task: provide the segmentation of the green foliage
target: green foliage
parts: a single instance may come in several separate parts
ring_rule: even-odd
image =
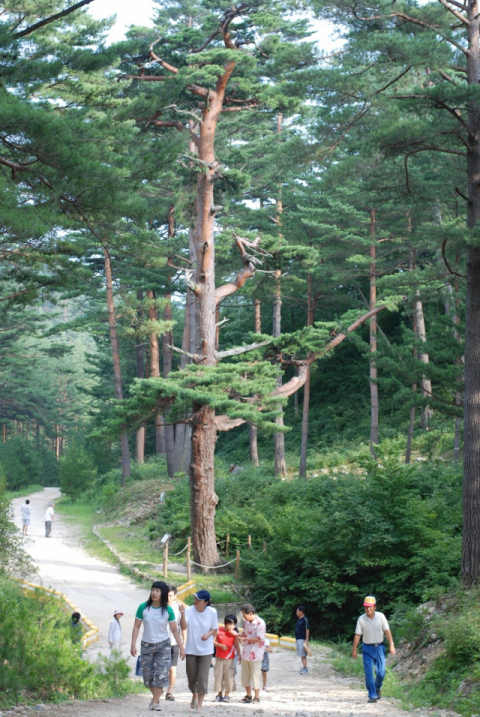
[[[96,468],[93,459],[84,444],[79,441],[74,441],[70,443],[66,452],[60,459],[60,469],[59,473],[61,490],[63,494],[67,496],[74,502],[88,489],[94,480],[96,475]]]
[[[33,444],[21,436],[14,436],[5,443],[0,444],[0,460],[8,489],[15,491],[34,483],[43,484],[46,477],[48,485],[54,485],[56,481],[56,466],[54,465],[55,470],[51,474],[52,464],[52,455],[45,452],[36,450]]]

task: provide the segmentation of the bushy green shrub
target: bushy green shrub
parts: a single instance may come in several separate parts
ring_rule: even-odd
[[[14,436],[5,443],[0,443],[0,460],[6,480],[7,489],[15,491],[22,487],[37,483],[45,485],[44,479],[48,477],[47,483],[55,486],[57,477],[55,468],[53,475],[47,471],[51,468],[51,461],[45,452],[37,450],[32,442],[20,436]]]

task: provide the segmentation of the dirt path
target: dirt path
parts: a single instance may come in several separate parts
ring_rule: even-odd
[[[133,585],[113,567],[89,555],[82,547],[75,531],[61,519],[55,523],[54,538],[44,538],[44,513],[50,501],[55,500],[59,493],[57,488],[49,488],[30,496],[32,509],[31,534],[26,540],[26,547],[40,570],[39,580],[46,586],[54,587],[69,596],[100,629],[100,641],[89,649],[89,656],[93,658],[98,651],[105,653],[107,649],[106,637],[113,608],[124,609],[123,628],[123,652],[127,655],[134,614],[139,603],[146,598],[144,591]],[[328,649],[318,648],[310,662],[310,673],[304,676],[299,675],[299,659],[292,652],[278,649],[271,655],[268,692],[262,692],[260,705],[243,705],[238,702],[244,694],[239,684],[230,704],[215,703],[213,693],[207,695],[203,713],[209,717],[243,717],[256,715],[288,717],[406,717],[407,713],[400,709],[394,701],[385,699],[374,705],[368,705],[366,691],[359,685],[351,686],[352,680],[337,677],[329,664]],[[147,713],[149,699],[146,692],[141,695],[133,695],[121,700],[91,701],[52,706],[46,705],[37,714],[60,717],[136,717]],[[162,704],[164,714],[180,717],[194,714],[190,708],[184,665],[180,664],[175,692],[177,701]],[[20,527],[20,505],[24,502],[23,498],[12,501],[16,523]],[[13,714],[18,711],[7,711],[2,715]],[[428,714],[417,711],[418,717]]]

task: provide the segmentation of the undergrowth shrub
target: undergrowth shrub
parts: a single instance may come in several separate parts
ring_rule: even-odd
[[[59,600],[40,591],[26,595],[19,584],[6,578],[0,578],[0,705],[5,706],[21,701],[24,695],[41,701],[80,698],[120,696],[131,690],[132,681],[128,680],[129,666],[119,655],[108,665],[96,666],[82,659],[80,644],[72,644],[69,614],[63,611]]]

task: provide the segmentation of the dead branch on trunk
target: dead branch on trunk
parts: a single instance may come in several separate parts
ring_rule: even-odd
[[[248,253],[245,247],[253,248],[257,247],[261,237],[257,237],[253,242],[234,234],[235,241],[239,250],[241,258],[244,268],[237,275],[234,281],[226,284],[216,289],[215,294],[216,304],[228,296],[234,293],[244,285],[246,281],[255,274],[256,264],[261,263],[261,260]]]
[[[260,342],[254,343],[247,346],[239,347],[227,350],[220,352],[215,352],[215,359],[220,360],[229,357],[243,354],[257,349],[267,345],[271,343],[272,339]],[[220,322],[216,325],[218,326],[224,322]]]

